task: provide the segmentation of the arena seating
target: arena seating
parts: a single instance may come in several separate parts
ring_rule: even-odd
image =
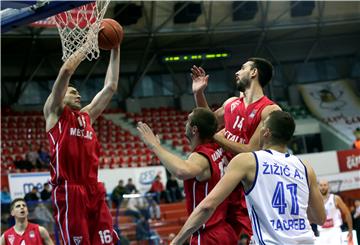
[[[188,216],[186,211],[185,202],[176,202],[178,203],[164,204],[160,204],[161,216],[161,220],[154,220],[150,222],[151,229],[156,231],[164,242],[168,242],[168,236],[172,233],[177,234],[185,222]],[[142,243],[135,242],[136,231],[135,230],[136,225],[131,217],[122,215],[118,216],[118,222],[121,234],[127,237],[131,241],[135,244],[147,244],[146,242]],[[114,220],[113,222],[115,223],[116,213],[116,209],[111,209]],[[121,207],[120,214],[121,214],[126,210]]]
[[[40,112],[17,112],[6,110],[3,114],[1,118],[1,167],[2,171],[16,171],[15,168],[14,161],[24,160],[26,154],[29,150],[29,146],[32,145],[37,150],[41,145],[48,146],[48,141],[45,132],[45,122]]]
[[[45,122],[41,112],[15,112],[7,109],[3,114],[1,118],[1,168],[3,173],[9,172],[16,172],[20,171],[15,168],[14,161],[24,160],[27,152],[29,151],[29,145],[33,145],[37,151],[41,144],[49,149],[49,144],[45,130]],[[96,132],[101,146],[100,151],[100,168],[136,167],[152,165],[158,165],[161,163],[142,142],[138,137],[125,130],[111,121],[106,119],[101,115],[94,124],[94,128]],[[110,113],[114,113],[114,111],[106,111]]]
[[[189,112],[177,110],[172,108],[159,107],[161,108],[143,108],[141,113],[126,113],[126,117],[130,119],[134,124],[140,121],[147,123],[161,139],[170,144],[173,148],[178,150],[184,153],[189,153],[190,151],[189,143],[184,134],[185,126],[188,116]]]
[[[16,112],[6,108],[2,110],[1,127],[1,169],[5,172],[9,171],[12,172],[16,171],[14,161],[23,160],[31,145],[38,149],[40,145],[48,146],[48,142],[45,130],[45,122],[41,112]],[[100,168],[106,168],[129,167],[138,167],[152,165],[159,165],[160,161],[151,152],[141,141],[139,137],[124,129],[120,126],[100,115],[94,126],[97,136],[101,145],[100,154]],[[146,122],[162,140],[178,152],[186,154],[190,152],[190,148],[187,140],[184,134],[185,125],[189,112],[185,111],[181,111],[173,108],[159,107],[161,108],[143,108],[140,113],[125,113],[125,117],[132,123],[135,129],[136,122],[141,121]],[[293,115],[295,119],[307,118],[311,115],[305,107],[292,107],[281,103],[283,110],[287,111]],[[104,113],[123,113],[120,109],[111,109]],[[220,106],[214,105],[211,110],[215,110]]]

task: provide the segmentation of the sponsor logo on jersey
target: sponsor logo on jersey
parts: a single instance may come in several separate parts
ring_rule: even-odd
[[[225,131],[224,135],[226,138],[227,139],[234,142],[238,142],[242,144],[245,144],[245,139],[237,135],[231,133],[230,131],[226,130]]]
[[[8,240],[11,245],[13,245],[15,238],[15,236],[11,234],[12,235],[8,235]]]
[[[35,234],[34,231],[30,231],[29,236],[31,238],[35,238]]]
[[[74,235],[73,240],[76,245],[79,245],[80,244],[82,240],[82,236],[75,236]]]
[[[250,114],[249,116],[250,118],[254,118],[258,110],[256,109],[254,109]]]
[[[82,137],[86,139],[92,140],[93,134],[93,132],[92,131],[76,128],[70,128],[70,136],[73,136]]]

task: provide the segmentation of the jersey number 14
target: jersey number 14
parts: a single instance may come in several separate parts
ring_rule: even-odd
[[[276,209],[278,209],[279,214],[285,214],[285,210],[288,205],[286,202],[285,197],[285,191],[283,182],[279,181],[276,186],[272,199],[272,207]],[[290,184],[286,185],[286,189],[290,192],[291,198],[291,207],[290,214],[293,215],[298,215],[299,213],[299,206],[297,196],[297,184],[293,183],[294,184]]]

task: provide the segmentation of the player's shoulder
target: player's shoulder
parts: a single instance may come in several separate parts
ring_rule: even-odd
[[[2,235],[5,239],[8,235],[14,235],[15,234],[14,227],[13,225],[12,227],[11,227],[6,230],[5,231]]]
[[[207,162],[209,162],[209,156],[211,153],[211,152],[207,150],[203,150],[206,148],[200,150],[192,152],[189,156],[187,160],[195,164],[199,164]]]
[[[237,99],[239,99],[239,97],[234,96],[229,98],[223,103],[223,107],[224,107],[230,103],[236,100]]]
[[[270,105],[266,105],[262,111],[262,118],[265,119],[271,112],[276,111],[282,111],[281,107],[279,105],[275,104],[268,104]]]
[[[339,201],[343,201],[341,197],[339,195],[332,193],[334,194],[332,194],[334,199],[336,203],[337,205]]]
[[[256,158],[255,157],[255,153],[253,152],[246,152],[238,154],[230,161],[232,161],[237,163],[241,163],[243,165],[250,165],[255,162]]]
[[[34,228],[39,227],[40,227],[38,224],[30,222],[28,222],[28,227],[36,227]]]

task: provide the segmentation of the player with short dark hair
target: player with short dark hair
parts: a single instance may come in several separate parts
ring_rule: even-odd
[[[26,202],[23,198],[16,198],[11,202],[10,206],[10,210],[11,214],[15,219],[15,225],[4,232],[4,233],[1,237],[1,245],[21,245],[25,244],[38,245],[44,245],[42,244],[50,245],[54,244],[49,235],[48,231],[43,227],[33,223],[28,222],[28,210]]]
[[[86,55],[82,46],[66,60],[60,70],[52,89],[51,93],[47,99],[43,110],[46,123],[46,128],[51,150],[51,156],[50,169],[52,189],[52,197],[55,221],[59,227],[61,238],[64,244],[80,244],[84,245],[113,244],[117,237],[113,229],[112,218],[105,200],[106,191],[103,184],[98,181],[99,152],[100,146],[92,125],[109,103],[118,86],[120,61],[120,45],[112,49],[103,87],[88,105],[82,108],[80,93],[74,85],[69,85],[69,81],[77,68]],[[87,40],[84,45],[91,45],[91,40]]]
[[[214,138],[216,142],[226,150],[229,160],[237,154],[243,152],[248,152],[260,149],[259,145],[261,122],[263,122],[272,111],[281,110],[280,107],[264,95],[263,89],[271,80],[273,76],[273,66],[268,60],[261,58],[254,57],[247,60],[235,74],[236,78],[236,89],[241,92],[240,97],[232,97],[226,100],[221,108],[215,111],[220,127],[224,127],[224,129],[215,134]],[[228,211],[227,220],[235,230],[238,236],[243,233],[251,237],[252,233],[250,221],[248,214],[243,191],[240,183],[234,194],[229,197],[230,201]],[[207,86],[209,75],[206,75],[205,71],[200,67],[193,66],[191,70],[193,83],[192,88],[197,106],[209,108],[205,98],[204,91]]]
[[[172,174],[178,178],[184,180],[184,188],[186,199],[186,204],[189,215],[194,209],[208,194],[220,179],[224,172],[224,167],[227,163],[227,159],[222,148],[211,139],[217,130],[217,121],[213,112],[204,108],[196,108],[189,114],[185,132],[186,136],[189,140],[191,146],[192,152],[186,160],[182,159],[163,148],[150,128],[145,124],[140,122],[138,125],[138,130],[142,139],[147,145],[159,158],[162,163],[169,171]],[[190,241],[190,245],[198,244],[215,245],[219,244],[232,245],[237,243],[237,237],[231,226],[225,221],[228,202],[223,202],[215,211],[213,217],[203,224],[201,228],[196,231],[194,230]]]
[[[246,199],[254,233],[251,244],[314,244],[314,235],[311,228],[310,223],[323,224],[326,218],[324,207],[314,171],[310,165],[302,163],[296,156],[288,154],[286,144],[290,141],[289,134],[292,135],[295,129],[295,124],[290,114],[280,111],[273,111],[261,125],[260,136],[260,146],[263,150],[239,154],[230,161],[226,173],[206,198],[195,209],[171,244],[181,244],[211,216],[218,205],[222,203],[241,181],[246,192]],[[275,123],[284,129],[280,132],[272,131]]]

